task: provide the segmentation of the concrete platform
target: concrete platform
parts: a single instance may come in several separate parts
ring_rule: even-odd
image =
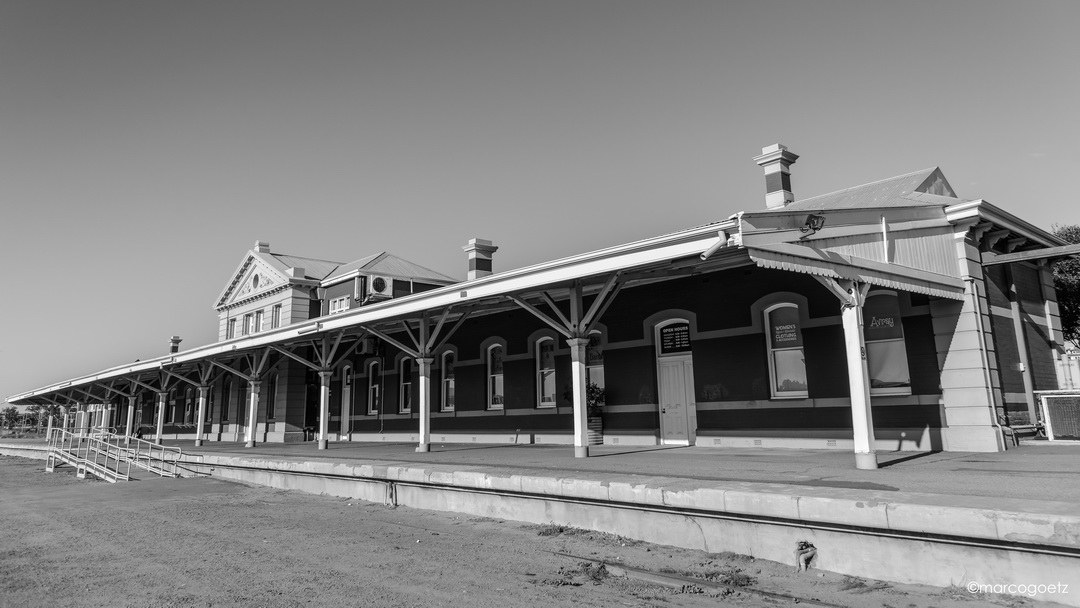
[[[314,443],[261,445],[249,449],[238,443],[209,443],[196,449],[192,442],[164,442],[190,453],[192,466],[217,477],[270,486],[431,509],[448,510],[536,523],[556,522],[615,533],[652,542],[702,549],[711,552],[732,551],[783,562],[790,561],[795,541],[807,538],[819,548],[816,568],[884,580],[948,586],[970,583],[1028,585],[1077,584],[1073,594],[1034,594],[1038,598],[1080,606],[1080,446],[1030,442],[1003,453],[879,453],[880,470],[855,470],[852,454],[827,451],[694,447],[660,448],[595,447],[589,459],[576,459],[568,446],[433,444],[431,452],[417,453],[413,444],[335,443],[320,451]]]

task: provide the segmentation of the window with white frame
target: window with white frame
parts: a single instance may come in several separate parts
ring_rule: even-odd
[[[897,293],[890,291],[875,291],[867,296],[863,309],[863,327],[871,394],[911,394],[911,382],[904,336]]]
[[[281,327],[281,321],[282,305],[278,304],[273,306],[272,310],[271,319],[271,328],[274,329]]]
[[[249,313],[244,315],[243,320],[243,326],[242,331],[244,336],[254,333],[254,313]]]
[[[551,337],[539,339],[536,343],[537,407],[556,407],[555,393],[556,385],[556,378],[554,357],[555,349],[555,342]]]
[[[228,321],[227,326],[226,339],[231,339],[236,337],[236,319],[231,317]]]
[[[412,398],[412,375],[413,363],[412,359],[406,358],[401,360],[400,364],[399,393],[399,413],[407,413],[411,412]]]
[[[350,297],[348,296],[345,296],[337,298],[330,301],[330,305],[329,314],[336,314],[344,312],[349,309]]]
[[[455,352],[447,351],[442,355],[441,370],[442,375],[441,382],[441,411],[454,411],[455,407],[455,373],[454,368],[456,360]]]
[[[488,399],[488,409],[497,410],[503,409],[504,405],[504,382],[503,367],[504,347],[501,345],[494,345],[488,348],[487,355]]]
[[[589,341],[586,350],[586,385],[591,384],[595,384],[601,389],[605,389],[604,362],[601,335],[598,333],[593,333],[588,336]]]
[[[376,414],[380,406],[381,388],[381,373],[380,366],[378,361],[372,361],[368,366],[368,414],[372,415]]]
[[[261,332],[263,330],[263,326],[264,314],[263,310],[259,310],[255,312],[254,318],[253,333]]]
[[[773,398],[804,398],[808,396],[808,390],[803,341],[801,330],[801,318],[798,306],[793,303],[779,303],[764,310],[767,337],[768,357],[771,384],[770,389]]]

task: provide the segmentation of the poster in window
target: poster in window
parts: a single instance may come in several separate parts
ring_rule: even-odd
[[[803,343],[801,333],[800,320],[798,308],[794,306],[785,306],[770,311],[768,315],[770,345],[774,349],[802,347]]]
[[[664,327],[660,329],[660,354],[671,354],[691,351],[690,331],[688,323],[676,323]]]
[[[864,340],[869,341],[898,339],[903,337],[903,333],[898,300],[894,294],[882,294],[868,297],[863,307]]]

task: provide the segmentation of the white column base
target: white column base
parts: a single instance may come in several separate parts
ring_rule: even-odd
[[[318,449],[320,450],[324,450],[328,448],[328,441],[325,439],[323,439],[318,441]]]
[[[589,457],[589,446],[575,446],[575,458],[585,458]]]
[[[856,465],[856,469],[869,470],[879,469],[877,458],[875,453],[855,453]]]
[[[423,443],[425,444],[420,444],[415,448],[415,452],[420,453],[426,453],[430,451],[430,444]]]

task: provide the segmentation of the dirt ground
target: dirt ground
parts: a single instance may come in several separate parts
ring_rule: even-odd
[[[70,467],[46,474],[43,461],[0,456],[0,607],[75,606],[143,607],[470,606],[478,607],[762,606],[812,605],[904,608],[1000,606],[1053,606],[1027,599],[969,594],[966,590],[889,584],[814,571],[797,574],[792,566],[730,554],[711,554],[637,542],[611,535],[381,505],[205,479],[149,479],[117,484],[77,479]]]

